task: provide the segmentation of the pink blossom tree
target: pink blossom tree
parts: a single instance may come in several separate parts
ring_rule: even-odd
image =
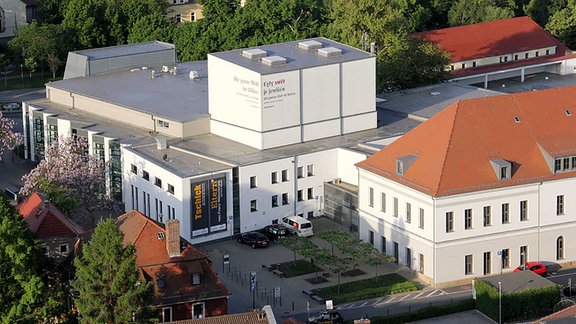
[[[14,149],[14,147],[22,142],[21,134],[17,134],[12,131],[14,125],[14,121],[3,117],[2,112],[0,112],[0,160],[2,160],[2,156],[5,150],[10,150]]]
[[[94,212],[109,209],[119,210],[119,204],[108,197],[105,190],[107,165],[104,161],[93,155],[88,154],[88,144],[85,138],[78,137],[61,137],[56,141],[45,151],[45,157],[38,166],[22,177],[24,185],[19,192],[24,195],[28,195],[34,192],[40,192],[63,212],[74,217],[80,222],[84,223],[88,221],[93,226],[96,222]]]

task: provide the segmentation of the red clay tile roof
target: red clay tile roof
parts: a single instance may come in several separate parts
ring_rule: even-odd
[[[553,46],[557,47],[556,55],[551,56],[543,56],[524,60],[452,71],[454,77],[478,74],[522,66],[532,65],[545,62],[556,61],[568,54],[570,50],[529,17],[525,16],[481,23],[422,32],[410,35],[437,44],[451,55],[450,62],[459,62],[514,53],[519,52]]]
[[[118,217],[116,223],[124,234],[124,244],[132,243],[136,249],[136,262],[144,277],[155,282],[156,305],[167,305],[181,302],[202,300],[228,296],[232,293],[225,287],[212,268],[208,260],[208,256],[182,239],[184,248],[180,257],[169,258],[166,246],[166,240],[167,234],[164,228],[164,224],[158,223],[145,216],[137,211],[133,210]],[[202,285],[191,285],[191,276],[196,273],[202,273]],[[163,239],[159,239],[158,233],[163,233]],[[163,285],[158,285],[158,279],[162,279]]]
[[[251,312],[233,314],[210,317],[200,319],[186,320],[170,322],[170,323],[175,324],[266,324],[270,323],[266,316],[266,312],[262,310],[255,310]]]
[[[559,88],[458,101],[362,162],[358,163],[358,167],[385,177],[432,196],[443,196],[486,189],[510,186],[576,176],[575,172],[553,173],[543,153],[549,154],[552,158],[565,156],[576,155],[576,87],[563,87]],[[498,158],[512,162],[512,175],[510,180],[499,180],[489,160]],[[416,158],[412,165],[405,171],[403,176],[396,175],[396,159],[413,154]],[[571,116],[567,116],[566,109],[571,110]],[[515,117],[519,117],[519,123],[515,122]]]
[[[62,213],[41,195],[37,193],[32,194],[18,205],[17,209],[27,222],[29,227],[32,231],[37,233],[40,238],[61,237],[77,237],[87,232],[82,227],[74,222]]]

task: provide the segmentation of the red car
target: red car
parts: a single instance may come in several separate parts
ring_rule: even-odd
[[[539,275],[544,275],[547,273],[547,269],[545,265],[541,262],[538,262],[535,261],[531,262],[526,262],[526,264],[520,266],[514,270],[514,272],[518,272],[526,270],[530,270]]]

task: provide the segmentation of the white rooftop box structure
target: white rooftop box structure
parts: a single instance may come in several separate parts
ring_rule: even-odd
[[[211,132],[258,149],[265,149],[299,143],[376,128],[377,124],[375,101],[375,55],[324,38],[270,45],[257,48],[214,53],[208,55],[209,81],[209,112],[211,116]]]

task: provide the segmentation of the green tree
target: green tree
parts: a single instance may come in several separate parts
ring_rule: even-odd
[[[122,232],[115,224],[114,220],[111,219],[99,222],[90,242],[83,247],[82,256],[75,259],[74,264],[76,268],[76,280],[72,281],[72,286],[80,293],[76,301],[82,323],[127,323],[131,321],[133,316],[141,319],[153,299],[153,287],[151,283],[142,281],[136,267],[135,249],[133,245],[124,245]]]
[[[172,34],[174,29],[170,24],[166,15],[158,14],[144,16],[137,20],[135,22],[128,34],[128,43],[133,43],[157,40],[159,41],[170,42],[172,41]]]
[[[48,65],[50,55],[54,55],[62,58],[68,49],[66,45],[66,37],[62,28],[58,25],[49,24],[43,25],[34,20],[31,24],[18,28],[15,37],[9,43],[9,47],[16,52],[22,52],[25,58],[24,63],[28,70],[35,71],[39,68],[42,73]]]
[[[0,197],[0,318],[3,323],[36,323],[59,317],[66,310],[65,299],[61,285],[54,274],[47,258],[41,243],[29,229],[24,219],[4,198]]]
[[[450,58],[449,54],[437,45],[432,43],[423,41],[406,35],[387,33],[385,38],[377,54],[377,92],[391,91],[433,84],[448,79],[450,75],[446,68],[449,64]]]
[[[569,48],[575,48],[576,44],[576,17],[575,13],[576,7],[576,1],[570,1],[567,7],[556,12],[552,16],[549,21],[546,25],[546,29],[552,34],[556,37],[562,42]]]
[[[450,26],[455,26],[466,25],[497,20],[514,17],[514,10],[515,6],[514,3],[505,2],[505,5],[499,7],[496,0],[459,0],[453,4],[448,13],[448,19]]]

